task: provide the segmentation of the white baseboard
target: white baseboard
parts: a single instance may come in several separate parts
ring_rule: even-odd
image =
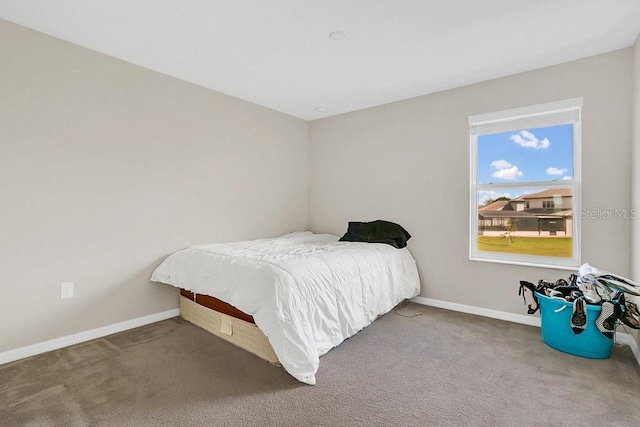
[[[137,318],[122,322],[66,336],[0,353],[0,365],[58,349],[110,335],[171,318],[181,315],[179,309],[173,309],[167,311]]]
[[[179,309],[173,309],[167,311],[146,316],[74,334],[0,353],[0,365],[51,351],[110,335],[150,324],[175,317],[180,315]],[[540,318],[478,307],[421,297],[417,296],[411,300],[418,304],[440,308],[527,325],[541,327]],[[629,346],[640,365],[640,348],[635,340],[631,335],[617,332],[615,338],[617,343]]]
[[[523,315],[506,312],[461,304],[427,298],[417,296],[411,300],[414,302],[423,305],[446,309],[454,311],[476,315],[508,321],[510,322],[540,327],[541,325],[540,318],[537,316]]]
[[[421,297],[418,296],[410,300],[418,304],[440,308],[486,317],[537,327],[541,327],[541,322],[539,316],[522,315],[506,312],[461,304]],[[640,364],[640,349],[635,339],[629,334],[617,332],[615,338],[616,343],[629,346],[638,364]]]

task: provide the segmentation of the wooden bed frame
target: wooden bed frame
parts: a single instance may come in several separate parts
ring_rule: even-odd
[[[252,316],[223,301],[211,296],[202,294],[196,294],[190,291],[184,289],[180,289],[181,295],[201,305],[224,314],[246,321],[246,322],[256,324]]]
[[[187,321],[263,359],[276,366],[281,366],[275,353],[266,336],[255,324],[253,317],[222,301],[210,296],[197,294],[181,289],[180,304],[181,317]]]

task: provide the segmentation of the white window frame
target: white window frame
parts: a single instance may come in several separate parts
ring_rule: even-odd
[[[581,231],[580,221],[581,193],[581,111],[584,100],[580,97],[560,101],[477,115],[469,116],[470,154],[470,209],[469,254],[470,260],[488,262],[523,265],[568,270],[574,270],[580,265]],[[572,187],[573,216],[572,221],[572,258],[566,258],[482,251],[478,251],[478,191],[489,190],[497,188],[542,188],[549,189]],[[477,183],[477,144],[479,135],[499,133],[533,128],[546,127],[573,124],[573,179],[564,181],[533,181],[483,184]]]

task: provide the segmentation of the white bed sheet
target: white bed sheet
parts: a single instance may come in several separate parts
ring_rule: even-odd
[[[152,274],[151,280],[187,289],[196,293],[214,296],[253,316],[256,324],[268,338],[279,360],[288,373],[302,382],[313,385],[319,364],[319,357],[372,322],[378,316],[387,312],[404,299],[419,295],[420,284],[415,261],[407,248],[397,249],[389,245],[349,242],[338,242],[338,236],[308,232],[296,232],[281,237],[232,243],[193,246],[170,255]]]

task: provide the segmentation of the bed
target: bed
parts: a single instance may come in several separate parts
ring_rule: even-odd
[[[340,242],[336,235],[296,232],[276,238],[231,243],[192,246],[168,256],[153,273],[150,280],[181,288],[181,314],[185,319],[254,353],[274,364],[280,364],[291,375],[302,382],[314,385],[319,364],[319,357],[362,329],[403,300],[418,295],[420,287],[415,261],[407,248],[399,249],[380,243]],[[233,340],[244,339],[242,344]]]

